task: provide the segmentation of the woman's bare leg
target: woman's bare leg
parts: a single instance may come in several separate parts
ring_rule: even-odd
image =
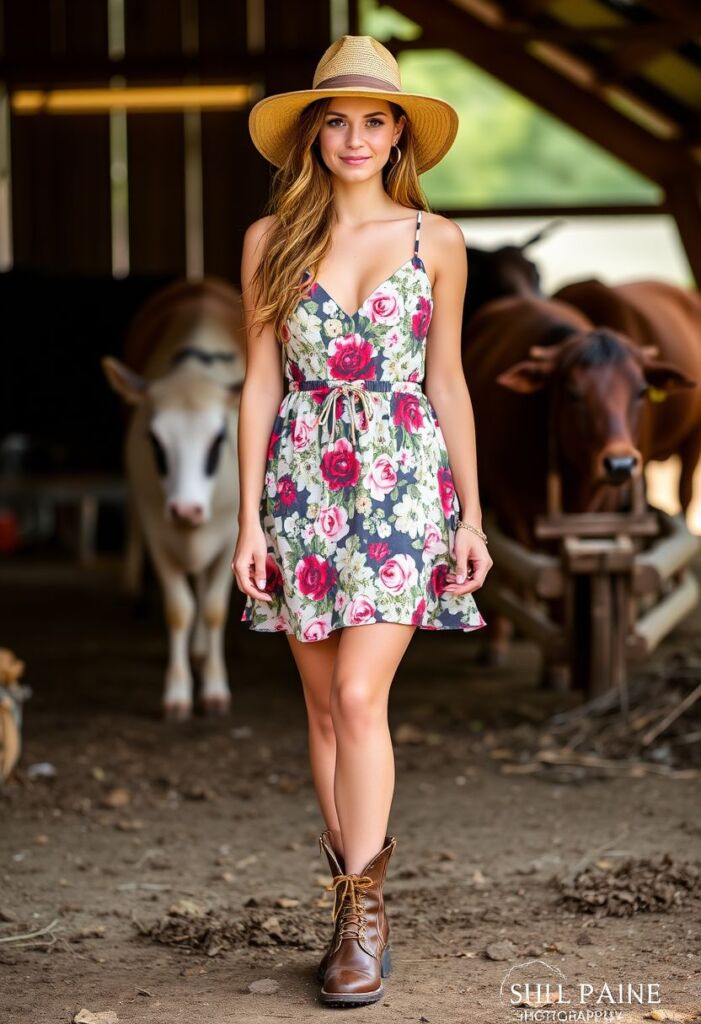
[[[344,851],[334,796],[334,779],[336,755],[336,738],[330,710],[330,697],[334,665],[342,630],[336,630],[323,640],[305,643],[288,634],[288,640],[301,678],[308,719],[308,744],[313,784],[325,823],[332,833],[333,847],[342,858]]]
[[[343,839],[346,872],[359,874],[384,843],[394,788],[394,757],[387,716],[389,690],[399,664],[417,627],[409,624],[373,623],[343,629],[334,667],[330,706],[336,741],[336,766],[334,786],[335,805]]]

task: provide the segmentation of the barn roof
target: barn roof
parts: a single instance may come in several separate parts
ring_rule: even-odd
[[[701,4],[696,0],[430,0],[391,0],[391,6],[422,27],[422,35],[408,46],[447,48],[454,50],[567,123],[664,188],[666,209],[674,214],[697,281],[701,278]],[[398,49],[407,48],[406,41],[394,40]]]

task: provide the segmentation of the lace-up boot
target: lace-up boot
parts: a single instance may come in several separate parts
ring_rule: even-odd
[[[375,1003],[385,995],[381,979],[388,976],[391,970],[389,942],[389,927],[384,908],[383,887],[389,859],[396,845],[396,837],[386,836],[384,846],[368,863],[361,874],[337,873],[326,890],[334,890],[336,897],[333,913],[335,928],[321,991],[321,999],[323,1003],[347,1006]]]
[[[319,840],[320,847],[326,855],[329,865],[330,873],[334,878],[345,873],[345,867],[342,856],[336,852],[332,844],[332,831],[328,828],[320,835]],[[327,949],[317,969],[317,978],[322,983],[329,956],[335,942],[335,933],[331,938]],[[333,918],[336,919],[339,894],[336,889]]]

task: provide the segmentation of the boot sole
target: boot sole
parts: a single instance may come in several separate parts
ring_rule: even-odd
[[[364,1005],[376,1002],[384,996],[384,987],[380,983],[380,988],[374,992],[362,993],[327,993],[322,989],[320,994],[322,1002],[328,1005],[339,1006],[345,1006]],[[392,968],[390,948],[389,946],[384,949],[381,961],[381,978],[388,977]],[[324,972],[319,968],[320,979],[323,983]]]

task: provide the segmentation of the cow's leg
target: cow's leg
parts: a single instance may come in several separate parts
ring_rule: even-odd
[[[143,533],[139,513],[133,494],[129,493],[126,504],[126,529],[127,533],[124,563],[123,579],[125,590],[132,598],[136,599],[142,597],[143,581],[144,554]]]
[[[231,699],[224,657],[224,632],[228,613],[229,601],[233,577],[231,570],[231,560],[233,553],[227,546],[219,555],[209,570],[208,584],[202,606],[202,615],[204,626],[207,632],[207,652],[202,671],[202,687],[200,700],[203,708],[207,714],[224,714],[228,711]]]
[[[204,609],[207,591],[209,587],[209,569],[205,569],[195,577],[195,588],[196,604],[195,621],[191,636],[190,649],[191,656],[199,669],[206,658],[209,644],[208,631],[204,621]]]
[[[680,444],[678,449],[681,465],[681,471],[679,483],[679,499],[682,510],[685,515],[693,499],[693,481],[701,453],[701,431],[697,430],[691,434]]]
[[[190,717],[192,709],[192,678],[188,650],[188,642],[195,611],[194,598],[186,576],[156,544],[151,543],[150,550],[162,587],[165,615],[169,631],[169,660],[165,681],[165,690],[162,701],[164,716],[170,720],[184,720]]]

